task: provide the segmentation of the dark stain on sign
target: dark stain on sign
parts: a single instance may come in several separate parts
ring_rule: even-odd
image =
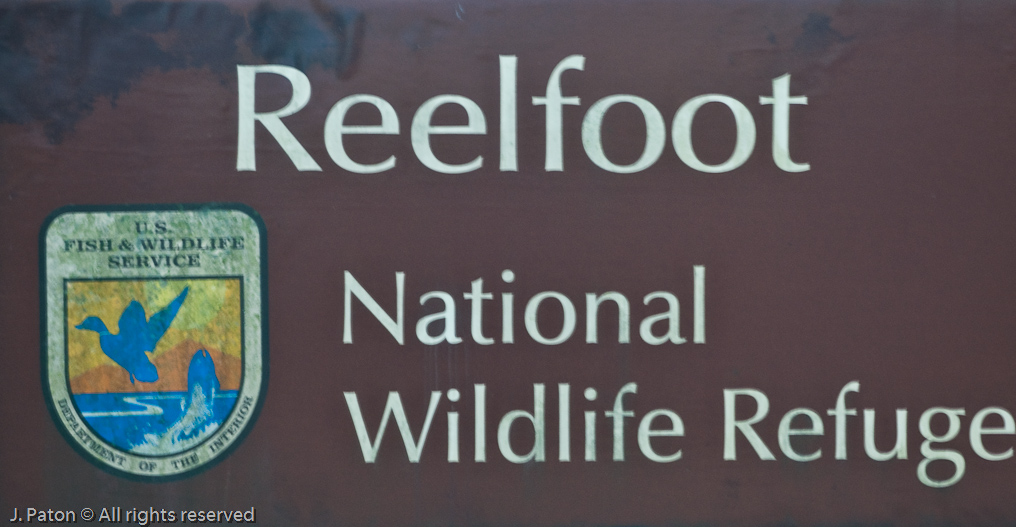
[[[4,71],[4,82],[0,83],[0,123],[43,122],[48,141],[59,144],[81,118],[90,113],[97,98],[107,98],[113,103],[146,73],[203,67],[221,76],[232,75],[237,64],[261,60],[305,70],[315,65],[336,71],[338,75],[349,72],[355,61],[361,14],[351,9],[323,8],[314,13],[276,8],[262,2],[247,13],[235,13],[224,4],[212,2],[135,2],[116,9],[108,0],[89,0],[24,4],[0,8],[0,71]]]
[[[852,38],[846,37],[831,27],[832,20],[829,16],[818,13],[810,13],[801,25],[803,33],[794,40],[794,50],[800,52],[822,52],[836,44],[849,42]]]

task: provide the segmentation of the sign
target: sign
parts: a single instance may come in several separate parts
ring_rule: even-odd
[[[119,207],[109,210],[63,209],[46,225],[41,242],[46,339],[43,361],[47,402],[68,439],[100,467],[127,476],[150,478],[181,475],[198,469],[227,453],[252,422],[267,383],[264,314],[264,232],[258,219],[242,208],[192,207]]]
[[[350,525],[1004,525],[1016,522],[1016,395],[1016,253],[1016,148],[1016,37],[1012,6],[1004,2],[634,2],[128,1],[23,1],[0,7],[0,349],[0,510],[11,523]]]

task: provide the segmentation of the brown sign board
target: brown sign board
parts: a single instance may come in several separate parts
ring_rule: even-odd
[[[1016,10],[1010,2],[720,1],[143,1],[11,2],[0,7],[0,510],[12,523],[258,523],[266,525],[1011,525],[1016,523],[1016,178]]]

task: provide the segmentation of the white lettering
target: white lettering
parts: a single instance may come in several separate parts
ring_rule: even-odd
[[[773,97],[760,96],[759,101],[760,105],[773,105],[773,121],[772,150],[773,160],[780,169],[789,172],[801,172],[810,170],[810,163],[796,163],[791,160],[789,149],[789,108],[791,104],[802,105],[807,105],[808,99],[804,96],[790,97],[790,74],[786,74],[772,80]]]
[[[769,401],[763,392],[753,389],[724,389],[724,460],[737,460],[735,429],[740,431],[745,437],[761,459],[766,460],[775,460],[775,457],[751,426],[765,418],[769,410]],[[751,418],[740,421],[736,419],[736,397],[744,394],[755,399],[757,406],[756,412]]]
[[[375,439],[371,442],[358,402],[356,392],[344,392],[344,396],[352,418],[365,462],[370,463],[375,462],[389,417],[393,415],[401,434],[408,458],[411,463],[418,463],[420,459],[433,417],[441,397],[441,391],[431,391],[431,398],[426,418],[418,440],[414,439],[399,394],[393,391],[389,393],[381,421]]]
[[[658,160],[664,149],[666,132],[663,117],[657,108],[647,100],[633,95],[613,95],[602,99],[593,104],[587,112],[582,124],[582,135],[583,145],[588,157],[599,167],[614,173],[632,173],[641,171],[651,166]],[[628,165],[618,165],[608,159],[603,149],[601,127],[606,112],[614,105],[622,102],[633,104],[643,113],[646,129],[646,140],[642,154],[636,161]]]
[[[306,106],[311,96],[311,85],[306,75],[295,68],[279,65],[265,65],[249,66],[237,65],[238,83],[238,102],[237,171],[256,171],[255,136],[255,121],[260,121],[270,133],[290,159],[300,171],[320,171],[321,167],[316,163],[295,137],[282,122],[281,118],[294,114]],[[255,91],[256,77],[257,73],[273,73],[284,77],[290,82],[293,91],[290,101],[278,111],[260,113],[255,111]]]
[[[351,316],[352,296],[356,296],[372,315],[389,331],[399,344],[404,344],[404,292],[405,272],[395,272],[397,295],[397,304],[396,311],[397,321],[387,314],[354,277],[349,271],[345,271],[344,304],[344,320],[343,343],[349,344],[353,343]]]
[[[411,127],[411,140],[414,151],[422,163],[429,168],[438,172],[450,174],[460,174],[479,169],[483,163],[483,157],[479,156],[464,164],[447,164],[437,159],[431,148],[430,135],[454,134],[475,135],[486,134],[486,121],[481,109],[475,102],[465,97],[457,95],[438,95],[428,100],[421,105],[414,116]],[[436,109],[445,104],[457,104],[466,110],[467,124],[463,125],[432,125],[431,120]]]
[[[686,165],[695,170],[708,173],[719,173],[731,171],[745,163],[750,156],[754,147],[756,136],[756,130],[754,120],[749,110],[740,102],[728,96],[717,94],[708,94],[695,97],[687,101],[680,107],[675,115],[672,126],[672,142],[678,156]],[[721,103],[730,109],[735,119],[736,131],[735,145],[731,156],[724,162],[717,165],[707,165],[698,158],[694,151],[691,134],[692,124],[696,112],[704,105],[712,102]]]
[[[561,74],[567,70],[584,70],[585,57],[581,55],[571,55],[559,62],[555,67],[548,80],[545,97],[532,97],[533,106],[545,105],[546,109],[546,142],[545,171],[563,171],[562,138],[563,134],[562,105],[580,105],[580,97],[563,97],[560,82]]]
[[[381,172],[393,168],[396,162],[394,154],[381,162],[373,164],[361,164],[351,159],[345,149],[342,138],[344,134],[381,134],[394,135],[399,133],[399,124],[398,117],[390,103],[379,97],[371,95],[358,94],[346,97],[337,102],[329,112],[324,125],[324,139],[327,150],[333,161],[340,167],[351,172],[365,174],[371,174]],[[344,121],[346,114],[351,107],[360,103],[373,105],[381,113],[381,125],[345,125]]]
[[[525,463],[531,461],[541,462],[545,460],[545,432],[544,428],[545,400],[545,388],[543,384],[534,384],[534,411],[530,413],[523,410],[514,410],[507,413],[502,417],[498,427],[498,443],[501,454],[509,461],[513,463]],[[534,443],[532,449],[526,454],[516,454],[512,448],[510,441],[510,430],[513,423],[518,419],[530,420],[534,428]]]

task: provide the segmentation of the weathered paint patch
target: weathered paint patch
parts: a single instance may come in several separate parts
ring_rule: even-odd
[[[315,65],[342,73],[350,68],[356,56],[356,36],[361,18],[359,11],[344,9],[323,9],[313,13],[288,9],[278,9],[262,3],[246,14],[232,11],[225,4],[213,2],[135,2],[117,9],[107,0],[90,0],[82,2],[61,1],[21,5],[0,9],[0,71],[4,72],[5,82],[0,85],[0,123],[42,122],[49,142],[59,144],[81,118],[90,114],[97,98],[107,98],[114,102],[144,75],[156,71],[196,68],[206,68],[220,75],[232,74],[237,63],[252,55],[269,63],[282,64],[305,70]],[[242,50],[236,43],[241,42],[250,50]]]

